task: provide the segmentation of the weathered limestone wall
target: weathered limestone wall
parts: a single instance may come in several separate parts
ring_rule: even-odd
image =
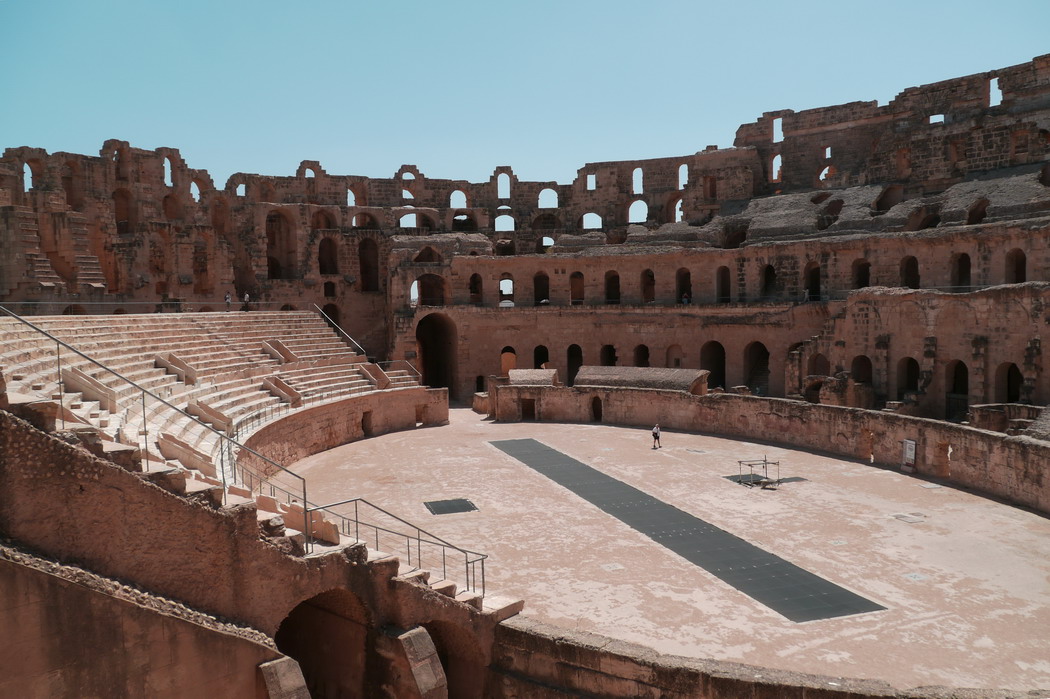
[[[763,439],[792,446],[823,451],[883,466],[900,466],[902,439],[916,440],[916,471],[1050,514],[1050,443],[1023,437],[1006,437],[1001,434],[938,421],[883,412],[730,394],[691,396],[680,392],[639,390],[500,386],[496,390],[496,419],[510,421],[521,420],[520,399],[535,399],[536,419],[545,421],[592,422],[595,398],[601,402],[602,423],[647,426],[657,422],[666,429],[682,429],[750,440]]]
[[[0,549],[0,695],[9,697],[56,696],[142,696],[162,697],[215,696],[248,698],[290,696],[268,693],[258,665],[284,657],[272,647],[272,641],[256,631],[225,626],[173,603],[103,579],[79,569],[50,563],[6,547]]]

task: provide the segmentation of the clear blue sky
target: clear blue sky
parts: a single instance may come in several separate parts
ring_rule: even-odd
[[[191,166],[209,170],[220,188],[234,171],[290,176],[303,159],[318,160],[329,173],[389,177],[404,163],[416,164],[429,177],[485,181],[497,165],[511,165],[521,179],[569,182],[586,162],[684,155],[709,145],[731,146],[737,126],[773,109],[802,109],[876,98],[883,105],[904,88],[1020,63],[1050,51],[1050,0],[950,1],[916,0],[771,2],[676,0],[525,0],[400,0],[0,0],[0,147],[26,146],[96,155],[107,138],[125,139],[138,148],[177,147]]]

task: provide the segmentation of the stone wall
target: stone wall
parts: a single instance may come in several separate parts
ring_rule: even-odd
[[[297,696],[293,693],[269,692],[259,665],[285,657],[273,648],[272,640],[255,631],[221,623],[179,605],[73,567],[57,565],[7,547],[0,547],[0,626],[4,631],[0,646],[0,696],[150,696],[155,697],[216,696],[245,698]],[[305,696],[306,688],[299,676],[300,696]]]
[[[916,441],[916,473],[941,478],[957,485],[1050,514],[1050,443],[1021,436],[1011,436],[938,421],[884,412],[729,394],[694,396],[678,392],[638,390],[500,386],[496,390],[496,419],[512,421],[521,419],[521,399],[534,400],[536,420],[563,422],[591,422],[594,418],[594,400],[600,401],[602,423],[643,426],[659,423],[666,429],[679,429],[748,440],[763,439],[790,446],[821,451],[881,466],[900,467],[903,439]]]

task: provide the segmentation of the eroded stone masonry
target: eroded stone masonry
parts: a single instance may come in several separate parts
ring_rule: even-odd
[[[751,392],[954,418],[976,403],[1048,402],[1050,385],[1042,362],[1050,184],[1050,63],[1049,54],[1016,66],[904,90],[886,106],[864,101],[805,111],[775,110],[738,129],[734,145],[668,158],[586,164],[571,183],[520,181],[510,167],[497,167],[485,183],[432,178],[408,164],[387,178],[329,174],[317,161],[304,161],[292,177],[236,173],[221,187],[170,147],[149,151],[110,139],[96,157],[24,147],[7,149],[0,163],[0,299],[26,312],[130,312],[159,309],[220,310],[225,292],[275,309],[320,306],[377,358],[413,360],[431,385],[449,387],[453,400],[466,401],[490,375],[547,364],[571,384],[576,366],[593,364],[708,368],[712,387],[748,386]]]

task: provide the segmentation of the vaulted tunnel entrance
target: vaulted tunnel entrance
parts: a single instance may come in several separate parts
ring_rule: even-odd
[[[416,338],[420,354],[420,362],[422,369],[422,380],[425,385],[435,388],[448,388],[450,400],[456,397],[455,385],[457,346],[457,333],[455,325],[451,319],[439,312],[425,316],[417,325]]]

